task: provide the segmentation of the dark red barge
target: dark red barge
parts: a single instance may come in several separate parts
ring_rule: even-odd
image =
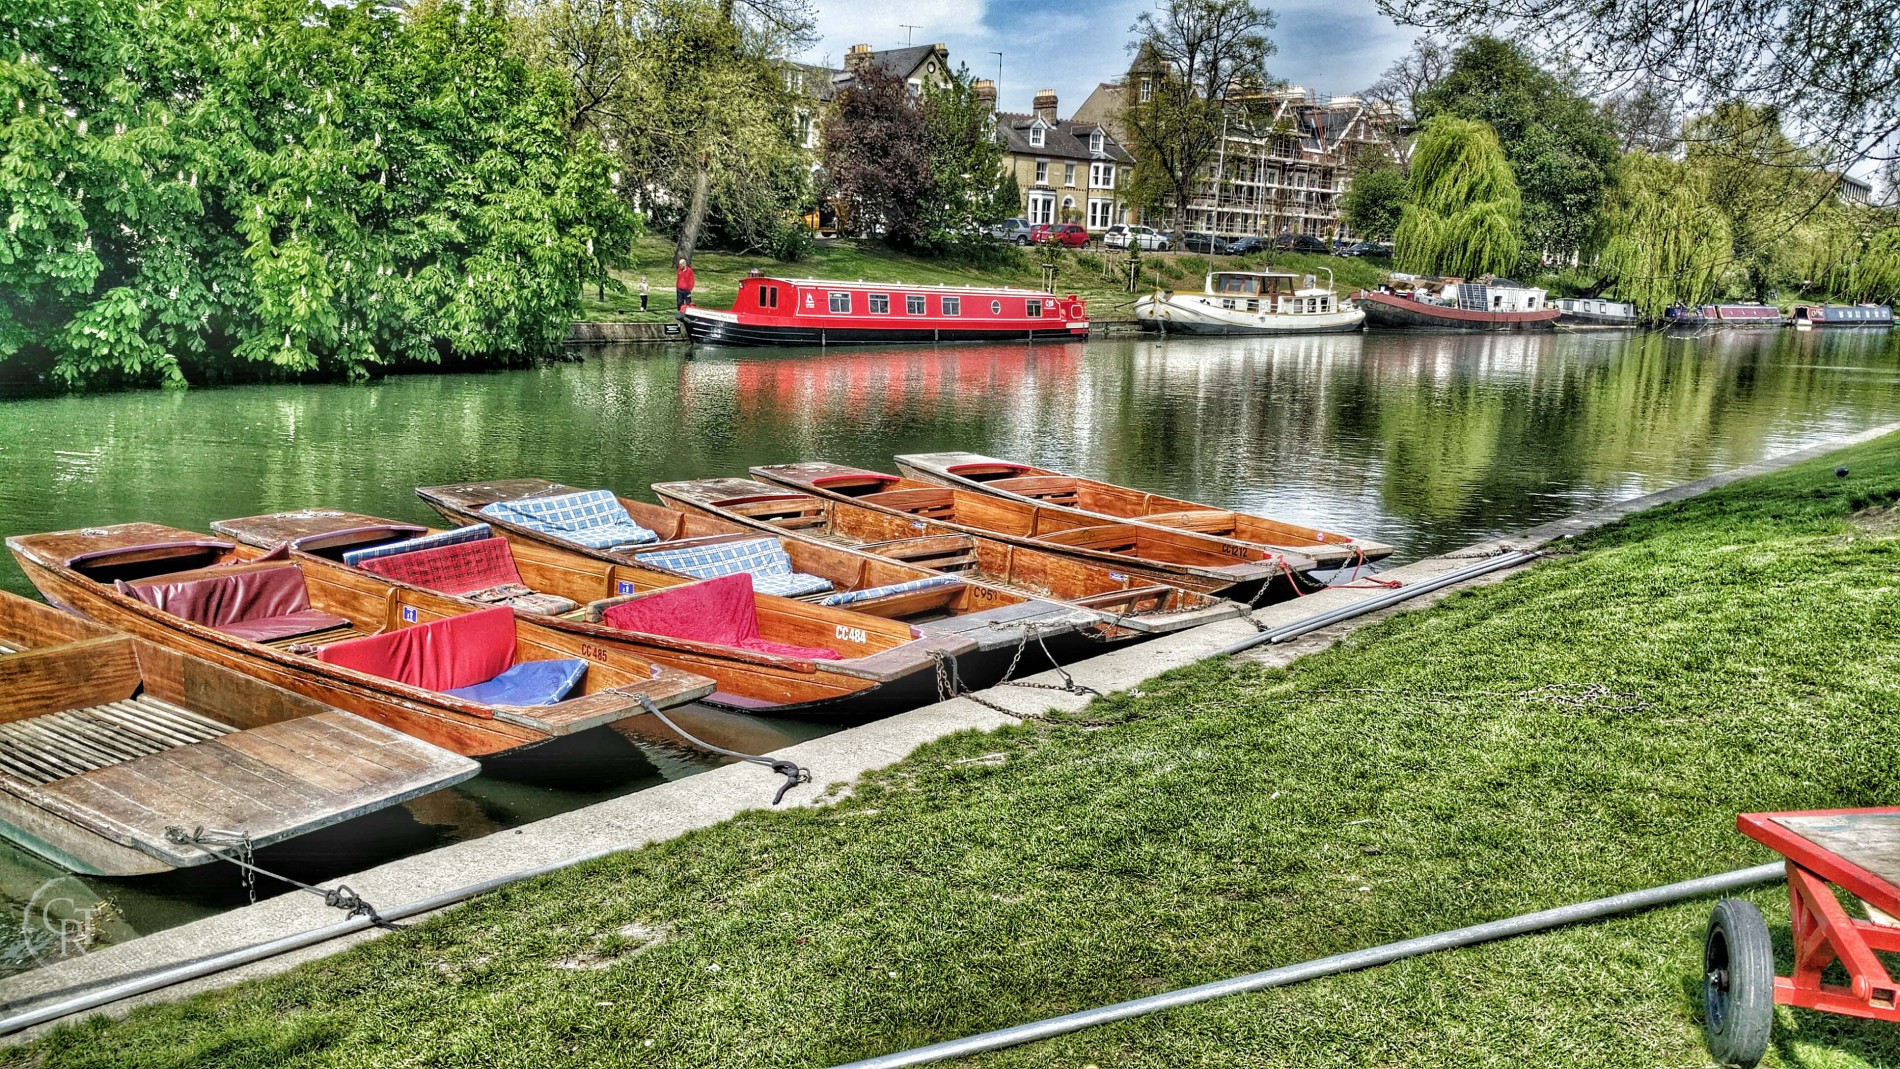
[[[1083,300],[1074,295],[1060,296],[1022,289],[915,285],[758,277],[742,280],[733,309],[725,311],[687,306],[678,315],[692,341],[735,346],[812,346],[1016,340],[1072,340],[1086,338],[1089,328]]]

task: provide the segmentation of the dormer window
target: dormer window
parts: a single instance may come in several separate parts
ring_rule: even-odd
[[[1045,147],[1045,128],[1040,121],[1031,126],[1029,133],[1029,142],[1032,147]]]
[[[1103,131],[1097,130],[1090,135],[1090,149],[1092,153],[1099,154],[1104,151],[1105,139],[1105,135]]]
[[[1142,102],[1148,102],[1152,96],[1152,82],[1150,77],[1145,76],[1140,79],[1139,92],[1139,100]]]

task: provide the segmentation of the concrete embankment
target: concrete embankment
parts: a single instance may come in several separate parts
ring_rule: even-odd
[[[340,879],[377,905],[392,906],[500,875],[605,849],[634,848],[713,824],[767,803],[777,779],[754,765],[734,765],[502,833],[346,876]],[[308,895],[289,895],[120,945],[0,983],[0,995],[15,1013],[91,985],[334,923],[340,916]],[[989,730],[1012,722],[1012,717],[1082,708],[1088,698],[1053,690],[1002,687],[983,696],[1009,713],[959,698],[787,749],[777,754],[812,769],[817,783],[792,793],[793,804],[815,804],[832,785],[849,785],[857,776],[899,760],[926,742],[966,729]],[[1761,474],[1899,429],[1897,424],[1570,518],[1381,573],[1380,578],[1415,585],[1501,551],[1542,544],[1597,527],[1644,508],[1683,500],[1749,475]],[[1256,630],[1245,620],[1234,620],[1103,655],[1069,667],[1076,681],[1101,692],[1129,689],[1164,671],[1193,662]],[[1276,627],[1388,593],[1384,587],[1334,588],[1258,611],[1253,619],[1261,626]],[[1358,628],[1383,617],[1383,613],[1346,622],[1286,644],[1260,647],[1245,656],[1282,664],[1327,647]],[[174,998],[335,952],[366,933],[143,998]],[[1453,588],[1408,601],[1399,611],[1427,605]],[[1512,573],[1507,569],[1475,581],[1495,582]],[[1053,683],[1057,676],[1050,672],[1031,681]]]

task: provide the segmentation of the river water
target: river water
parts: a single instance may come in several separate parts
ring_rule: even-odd
[[[1396,544],[1398,561],[1441,551],[1900,418],[1900,336],[1884,331],[1797,332],[1789,330],[1679,337],[1621,332],[1510,337],[1366,334],[1284,339],[1103,338],[1082,344],[811,352],[630,348],[515,372],[399,376],[369,385],[286,385],[0,400],[0,535],[145,519],[200,530],[214,519],[319,505],[420,522],[440,522],[414,498],[414,486],[529,474],[643,497],[652,481],[741,473],[751,464],[823,458],[888,470],[892,453],[962,448],[1361,535]],[[589,768],[518,766],[271,850],[260,861],[316,881],[677,778],[708,767],[691,756],[613,736]],[[32,966],[48,942],[32,905],[61,895],[94,912],[99,941],[117,941],[242,903],[246,894],[227,865],[132,881],[78,880],[0,845],[0,972]],[[754,721],[732,729],[760,749],[823,731],[810,725]],[[10,559],[0,565],[0,588],[33,593]]]

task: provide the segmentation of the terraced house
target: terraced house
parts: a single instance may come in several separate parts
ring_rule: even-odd
[[[1129,220],[1129,207],[1119,194],[1134,161],[1104,123],[1058,119],[1058,96],[1053,90],[1043,90],[1034,97],[1030,114],[997,112],[998,133],[1006,140],[1008,155],[1006,167],[1013,171],[1023,195],[1024,216],[1031,223],[1074,222],[1083,224],[1093,234]],[[994,86],[986,80],[978,80],[976,88],[994,102]]]

